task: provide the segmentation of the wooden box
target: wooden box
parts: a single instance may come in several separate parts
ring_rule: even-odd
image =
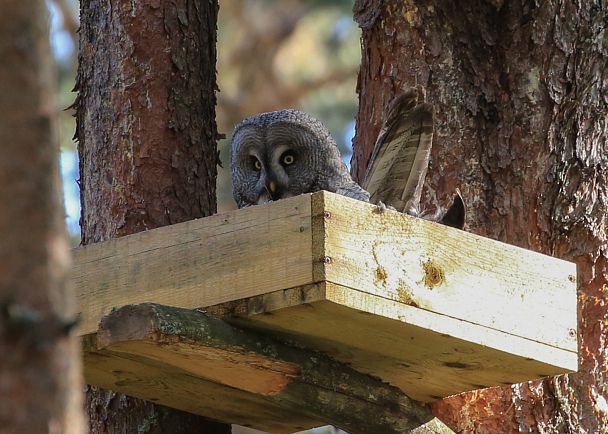
[[[100,318],[113,308],[145,301],[186,308],[202,308],[243,328],[250,328],[323,353],[396,386],[414,399],[426,402],[473,389],[514,383],[577,370],[577,296],[575,264],[419,219],[326,192],[320,192],[209,217],[75,249],[73,277],[82,318],[80,335],[95,335]],[[96,358],[93,371],[84,358],[87,380],[118,390],[115,373],[103,378],[103,360]]]

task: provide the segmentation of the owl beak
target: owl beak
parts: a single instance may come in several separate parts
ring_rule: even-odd
[[[277,185],[276,181],[270,179],[265,183],[265,187],[268,194],[273,201],[281,198],[281,192]]]

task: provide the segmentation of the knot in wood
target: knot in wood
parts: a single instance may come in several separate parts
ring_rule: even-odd
[[[427,287],[431,289],[445,281],[445,276],[443,270],[439,267],[430,259],[427,262],[423,263],[424,277],[424,282]]]

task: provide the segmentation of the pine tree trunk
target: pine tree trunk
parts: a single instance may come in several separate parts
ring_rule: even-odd
[[[0,284],[0,432],[10,434],[53,432],[75,434],[84,432],[81,389],[82,377],[78,339],[72,331],[75,320],[75,299],[67,284],[68,246],[61,196],[58,155],[59,149],[54,119],[53,87],[54,83],[53,64],[50,50],[47,6],[44,0],[10,0],[3,3],[0,18],[0,148]]]
[[[87,244],[213,214],[216,210],[215,185],[217,159],[216,142],[218,137],[215,121],[217,2],[198,2],[191,0],[168,2],[147,1],[143,2],[94,0],[81,3],[80,55],[77,82],[77,134],[80,158],[82,217],[82,243]],[[230,426],[211,422],[200,417],[90,386],[86,397],[91,433],[127,433],[144,431],[154,433],[230,433]]]
[[[424,196],[428,209],[447,202],[457,187],[461,189],[468,208],[467,231],[576,262],[579,274],[579,324],[580,372],[508,387],[480,390],[440,401],[432,405],[433,412],[458,432],[494,433],[499,432],[604,432],[608,426],[607,381],[608,366],[606,342],[608,305],[607,216],[607,166],[608,60],[608,5],[588,0],[577,2],[550,0],[545,2],[468,0],[459,2],[357,0],[354,17],[362,29],[363,61],[359,77],[360,104],[352,172],[361,179],[388,102],[406,87],[422,85],[436,110],[434,146]]]

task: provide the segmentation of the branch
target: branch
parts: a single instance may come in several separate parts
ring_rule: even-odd
[[[151,364],[162,362],[173,369],[186,371],[183,375],[203,377],[240,393],[245,392],[264,402],[308,417],[313,421],[320,421],[337,426],[353,434],[413,432],[417,434],[428,433],[453,433],[423,406],[407,397],[401,390],[316,352],[287,345],[273,339],[234,327],[221,320],[202,312],[148,303],[125,306],[112,312],[100,321],[96,351],[149,359]],[[172,403],[165,384],[160,383],[158,399]],[[109,371],[109,375],[116,375],[116,371]]]

